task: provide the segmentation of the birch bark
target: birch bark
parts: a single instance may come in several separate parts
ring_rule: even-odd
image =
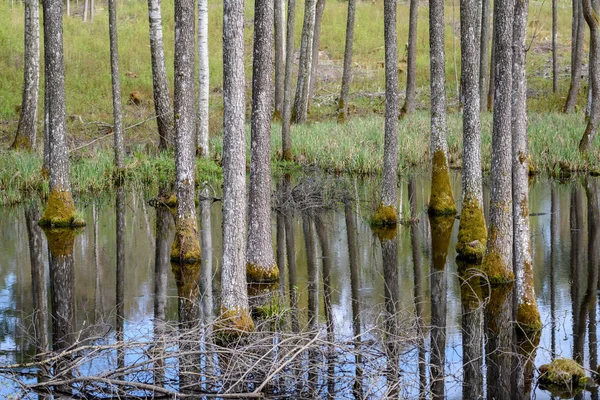
[[[199,71],[198,120],[198,130],[197,145],[199,152],[202,157],[209,157],[209,81],[208,31],[208,0],[198,0],[198,55]]]
[[[294,105],[292,112],[292,122],[297,123],[305,123],[307,118],[309,90],[310,84],[313,48],[316,7],[317,0],[305,0],[305,10],[301,41],[300,54],[298,70],[298,75]]]
[[[348,99],[350,84],[352,80],[352,58],[353,50],[354,32],[355,18],[356,0],[348,0],[348,6],[346,32],[346,36],[343,67],[341,91],[340,98],[338,101],[338,123],[344,123],[348,117]]]

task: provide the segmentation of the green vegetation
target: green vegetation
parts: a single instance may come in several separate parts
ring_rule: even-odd
[[[543,388],[547,389],[553,393],[562,397],[563,394],[567,394],[570,398],[580,391],[585,387],[587,380],[584,369],[575,361],[571,359],[555,359],[552,363],[543,365],[539,367],[540,374],[539,381]]]

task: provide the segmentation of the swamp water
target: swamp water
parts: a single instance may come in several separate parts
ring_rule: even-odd
[[[79,201],[88,225],[77,233],[63,231],[45,234],[36,226],[40,207],[32,204],[0,210],[0,397],[57,398],[92,398],[173,397],[177,391],[191,398],[202,398],[203,393],[227,393],[235,399],[242,393],[260,393],[272,397],[311,398],[551,398],[552,394],[537,385],[537,367],[559,357],[576,358],[586,369],[595,370],[599,362],[597,341],[600,222],[597,209],[600,184],[594,177],[561,183],[537,178],[530,187],[531,227],[535,288],[543,326],[538,345],[513,339],[510,291],[489,290],[468,265],[457,264],[455,246],[459,219],[429,219],[426,212],[430,180],[421,176],[401,181],[398,207],[402,223],[395,232],[372,232],[367,219],[377,205],[378,182],[315,176],[305,176],[278,184],[275,193],[279,212],[273,212],[273,242],[281,273],[279,286],[249,287],[258,332],[229,347],[218,346],[211,332],[219,301],[221,241],[221,202],[203,201],[197,209],[203,242],[203,267],[180,268],[168,259],[175,228],[169,209],[149,205],[150,196],[122,190],[92,202]],[[580,393],[561,393],[566,397],[598,399],[598,389],[590,386]],[[460,175],[452,175],[455,197],[460,193]],[[490,200],[487,187],[483,199]]]

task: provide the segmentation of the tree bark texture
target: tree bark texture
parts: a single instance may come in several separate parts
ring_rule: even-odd
[[[404,104],[400,111],[400,117],[415,111],[416,85],[416,58],[417,36],[418,8],[418,0],[410,0],[409,17],[409,29],[408,44],[407,67],[407,78],[405,100]]]
[[[317,78],[317,74],[319,62],[319,55],[321,31],[322,20],[325,6],[326,0],[317,0],[315,15],[315,22],[313,39],[312,50],[311,69],[310,71],[311,75],[309,83],[308,106],[310,110],[314,94]]]
[[[66,139],[66,103],[65,98],[62,20],[62,2],[58,0],[43,1],[44,21],[44,48],[45,70],[46,100],[45,105],[47,116],[49,154],[50,194],[47,206],[40,223],[44,225],[71,225],[75,210],[71,192],[71,188],[69,172],[69,162]]]
[[[462,186],[462,206],[458,238],[456,249],[460,256],[472,259],[481,259],[485,250],[487,235],[486,225],[483,210],[483,199],[481,155],[481,135],[480,112],[481,99],[479,93],[481,82],[479,75],[481,71],[480,43],[478,39],[478,11],[482,0],[462,0],[460,6],[461,34],[461,79],[463,98],[463,151]]]
[[[598,125],[600,121],[600,37],[598,17],[592,5],[591,0],[582,0],[582,7],[585,20],[590,29],[590,75],[592,96],[590,113],[587,125],[579,145],[579,151],[584,154],[588,154],[589,150],[591,149],[594,138],[598,129]]]
[[[326,317],[328,338],[333,340],[334,334],[332,303],[332,288],[331,281],[332,259],[333,254],[330,243],[327,224],[324,220],[324,216],[321,214],[315,218],[315,228],[321,249],[323,289],[323,294],[324,308]]]
[[[294,57],[294,37],[295,15],[295,0],[288,0],[288,6],[286,46],[285,79],[284,82],[284,93],[282,123],[282,158],[286,161],[290,161],[293,159],[291,147],[291,141],[290,128],[292,109],[292,80]]]
[[[494,40],[492,40],[491,47],[491,62],[489,70],[489,79],[487,99],[487,111],[492,111],[494,106],[494,101],[496,72],[496,68],[495,66],[497,62],[496,59],[496,45]],[[492,28],[492,36],[495,37],[495,33],[496,29],[495,24]]]
[[[213,253],[211,215],[211,208],[212,200],[200,200],[201,226],[201,244],[203,257],[200,286],[203,308],[203,322],[208,323],[213,322],[213,296],[212,292],[213,270]],[[202,193],[206,196],[209,194],[206,188]]]
[[[124,168],[124,144],[122,118],[122,110],[121,89],[119,72],[117,23],[116,4],[116,0],[108,0],[109,16],[109,33],[111,70],[112,84],[113,116],[113,129],[115,164],[116,168],[121,172]]]
[[[275,83],[274,106],[275,112],[280,118],[283,114],[284,90],[285,68],[285,4],[285,0],[274,0],[274,25],[275,73]]]
[[[492,283],[505,283],[513,280],[512,256],[513,236],[512,203],[512,164],[511,160],[512,150],[511,120],[512,114],[512,62],[514,0],[497,0],[494,4],[494,18],[495,84],[492,142],[492,149],[490,215],[490,227],[485,258],[482,268]]]
[[[429,16],[430,26],[429,32],[430,36],[430,55],[431,121],[430,150],[432,165],[431,195],[429,203],[429,212],[433,214],[450,214],[455,213],[456,209],[451,186],[447,158],[448,148],[446,134],[447,125],[446,118],[445,61],[444,18],[444,0],[430,0]]]
[[[305,0],[305,10],[301,41],[300,53],[298,71],[298,75],[294,105],[292,112],[292,122],[297,123],[305,123],[307,118],[310,84],[313,48],[316,7],[317,0]]]
[[[556,93],[558,86],[558,56],[557,51],[558,29],[557,25],[558,23],[558,11],[557,0],[552,0],[552,57],[553,79],[553,92]]]
[[[153,84],[153,92],[156,117],[159,136],[159,146],[162,150],[173,146],[173,121],[171,105],[168,88],[162,30],[162,21],[160,0],[148,0],[149,19],[150,31],[150,47],[152,68]]]
[[[396,26],[396,0],[384,0],[384,28],[385,50],[385,63],[386,95],[384,146],[384,158],[381,203],[377,214],[384,210],[389,210],[383,218],[379,218],[383,225],[395,225],[397,221],[397,214],[396,205],[398,197],[397,185],[398,179],[398,75],[397,39]]]
[[[272,86],[272,57],[274,13],[272,0],[256,0],[254,19],[255,23],[254,34],[254,41],[252,93],[251,148],[250,181],[248,212],[248,236],[246,260],[247,278],[249,282],[276,282],[279,278],[279,272],[275,262],[272,244],[271,219],[271,196],[270,139],[273,95]]]
[[[481,6],[480,43],[479,86],[480,110],[488,110],[488,95],[487,97],[488,81],[490,78],[489,59],[490,55],[490,0],[481,0]]]
[[[36,143],[38,104],[40,71],[40,48],[39,25],[39,3],[35,0],[25,0],[24,21],[24,77],[21,108],[19,121],[15,138],[10,149],[35,150]]]
[[[305,247],[307,267],[306,266],[307,276],[308,306],[308,323],[309,329],[315,329],[318,321],[319,300],[317,258],[315,235],[312,218],[306,214],[302,214],[302,224]]]
[[[526,40],[529,0],[515,1],[513,32],[512,93],[512,179],[513,205],[513,268],[516,280],[516,287],[517,321],[525,331],[537,331],[541,329],[541,322],[536,300],[533,278],[533,264],[529,220],[529,157],[527,127],[528,123],[527,114]]]
[[[352,79],[352,58],[353,52],[354,30],[355,20],[356,0],[348,0],[347,20],[343,70],[342,76],[341,93],[338,102],[338,123],[344,123],[348,117],[348,100],[349,90]]]
[[[199,79],[198,83],[199,87],[198,101],[197,146],[202,157],[209,157],[209,82],[209,67],[208,44],[208,0],[198,0],[198,47]]]
[[[245,176],[246,160],[245,137],[245,88],[244,65],[244,0],[224,0],[223,40],[223,67],[224,111],[223,150],[223,170],[224,180],[223,203],[223,254],[221,272],[221,317],[226,326],[233,325],[242,330],[253,330],[253,323],[250,317],[246,285],[245,263],[246,259],[246,187]]]
[[[582,68],[584,45],[584,22],[582,0],[573,0],[572,32],[571,55],[571,81],[564,109],[564,113],[569,113],[574,111],[576,106],[581,82]]]
[[[175,82],[174,90],[175,132],[176,187],[177,199],[176,232],[174,241],[171,251],[171,260],[183,263],[195,263],[200,261],[201,253],[195,203],[195,139],[194,74],[195,52],[195,29],[194,0],[175,0],[175,36],[176,40],[174,60]]]

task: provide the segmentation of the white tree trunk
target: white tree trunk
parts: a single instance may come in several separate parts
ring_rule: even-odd
[[[114,141],[115,165],[118,170],[122,171],[124,168],[124,145],[122,119],[122,107],[118,58],[118,44],[117,27],[116,0],[108,0],[109,16],[109,30],[110,52],[111,68],[112,86],[113,108],[113,115],[114,123],[113,125]]]
[[[209,67],[208,44],[208,0],[198,0],[198,48],[199,74],[198,121],[197,127],[198,131],[197,146],[202,157],[209,157]]]
[[[310,86],[311,70],[312,62],[315,20],[316,8],[317,0],[305,0],[305,13],[302,33],[298,71],[298,75],[292,120],[294,123],[305,123],[307,118],[309,90]]]

